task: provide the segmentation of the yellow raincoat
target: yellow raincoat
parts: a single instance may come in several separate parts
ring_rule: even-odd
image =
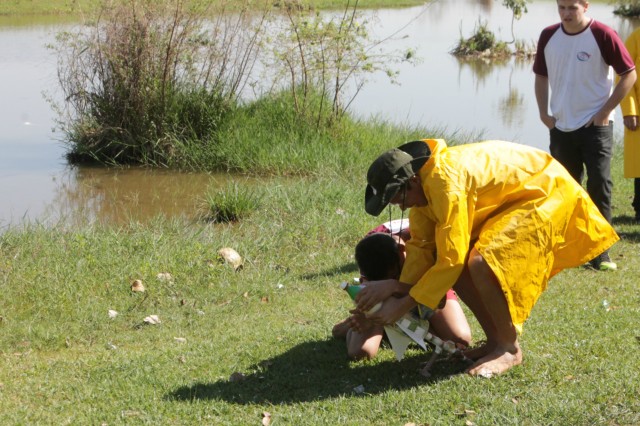
[[[624,126],[624,177],[629,178],[640,178],[640,129],[632,131]],[[640,116],[640,79],[637,79],[634,85],[620,104],[623,116]],[[636,69],[640,71],[640,29],[637,29],[626,39],[625,44],[635,62]]]
[[[500,141],[488,141],[448,148],[443,140],[425,140],[433,153],[419,173],[427,200],[427,206],[410,208],[411,237],[406,247],[406,258],[400,280],[413,285],[410,294],[417,302],[435,309],[447,291],[455,284],[465,265],[471,246],[475,247],[488,263],[497,277],[504,292],[514,324],[519,331],[550,278],[564,268],[579,266],[606,250],[619,239],[614,230],[603,217],[583,189],[558,162],[545,152],[518,144]]]

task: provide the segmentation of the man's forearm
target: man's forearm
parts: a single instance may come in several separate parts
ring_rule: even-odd
[[[607,114],[607,115],[611,113],[616,107],[625,97],[631,89],[635,83],[637,76],[636,72],[637,71],[633,70],[620,77],[619,81],[616,85],[611,95],[601,110]]]
[[[412,285],[399,281],[397,281],[394,291],[394,294],[398,296],[403,296],[408,295],[409,292],[412,287]]]
[[[408,312],[415,307],[419,305],[418,304],[409,294],[406,294],[402,299],[402,305],[404,312]]]
[[[548,101],[549,103],[548,95],[549,93],[548,78],[540,75],[536,75],[535,80],[535,95],[539,111],[540,118],[548,114]]]

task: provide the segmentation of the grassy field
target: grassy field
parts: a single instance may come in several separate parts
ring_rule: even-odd
[[[62,15],[71,14],[75,15],[89,12],[99,4],[102,0],[76,0],[72,1],[66,0],[4,0],[0,2],[0,15],[34,15],[51,14]],[[397,7],[414,6],[426,3],[422,0],[359,0],[358,4],[362,8],[389,7]],[[328,9],[341,8],[346,4],[346,0],[310,0],[304,2],[316,8],[323,9]],[[234,0],[229,3],[243,3],[245,0]],[[275,5],[282,3],[274,0]]]
[[[610,252],[620,269],[608,274],[580,268],[565,271],[554,278],[532,313],[521,341],[525,356],[524,364],[494,379],[471,378],[461,373],[465,366],[457,362],[439,362],[430,380],[417,373],[430,354],[414,348],[398,363],[388,347],[372,362],[347,362],[344,343],[331,339],[331,325],[344,318],[352,302],[337,286],[357,273],[351,252],[362,235],[383,220],[363,213],[365,168],[379,151],[417,137],[439,134],[438,130],[404,129],[377,122],[361,123],[345,120],[344,124],[321,133],[287,123],[281,110],[273,105],[262,110],[249,107],[240,111],[221,139],[229,143],[192,153],[185,167],[202,168],[214,163],[252,175],[263,183],[250,187],[259,207],[236,224],[224,225],[201,222],[197,211],[191,220],[157,219],[148,224],[133,223],[121,228],[91,225],[45,227],[35,224],[19,229],[0,229],[0,424],[164,424],[259,425],[268,411],[272,425],[439,425],[521,425],[640,425],[638,350],[640,343],[638,278],[640,274],[640,225],[631,222],[632,181],[622,179],[620,148],[614,162],[614,223],[622,239]],[[20,2],[0,1],[0,13],[73,12],[88,2]],[[244,258],[244,267],[237,271],[219,260],[218,249],[231,246]],[[146,292],[131,292],[131,282],[141,279]],[[484,338],[476,322],[470,320],[476,342]],[[145,318],[157,314],[160,324],[146,324]],[[240,188],[249,183],[238,174]]]
[[[260,208],[235,225],[217,225],[159,218],[149,225],[134,224],[118,229],[94,226],[9,229],[0,238],[0,424],[165,424],[260,425],[264,412],[270,413],[272,425],[367,424],[375,425],[508,424],[632,425],[640,423],[638,352],[640,342],[638,277],[640,273],[640,225],[631,223],[631,181],[621,179],[620,153],[615,161],[615,221],[622,240],[610,250],[620,269],[610,274],[579,268],[568,270],[553,279],[526,324],[521,343],[525,354],[524,365],[494,379],[472,378],[460,373],[465,366],[455,362],[438,362],[433,378],[425,379],[417,371],[430,354],[412,348],[403,362],[397,362],[388,348],[371,362],[347,362],[344,343],[330,338],[331,326],[344,317],[352,302],[337,286],[357,274],[351,252],[358,239],[379,221],[363,212],[364,171],[357,170],[370,161],[372,153],[406,140],[409,134],[390,138],[383,136],[370,142],[373,147],[350,165],[335,167],[329,157],[322,172],[297,177],[264,178],[264,185],[254,189],[260,194]],[[233,247],[244,258],[244,267],[236,272],[217,258],[221,247]],[[134,293],[129,287],[134,279],[141,279],[147,291]],[[157,315],[162,323],[150,326],[143,321],[148,315]],[[475,322],[470,321],[476,341],[484,337]],[[161,280],[157,274],[169,272],[172,280]],[[109,309],[119,313],[110,319]]]

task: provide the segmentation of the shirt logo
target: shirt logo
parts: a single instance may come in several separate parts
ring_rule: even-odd
[[[589,60],[591,56],[589,53],[582,51],[577,53],[577,58],[580,62],[584,62]]]

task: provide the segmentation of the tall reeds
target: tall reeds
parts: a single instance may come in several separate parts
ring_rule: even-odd
[[[205,2],[130,0],[105,2],[95,22],[79,31],[62,33],[58,39],[59,79],[65,99],[60,125],[69,139],[71,159],[80,161],[93,160],[109,163],[134,163],[166,165],[176,153],[176,146],[196,140],[207,141],[215,132],[247,83],[259,52],[262,27],[269,9],[249,12],[247,8],[226,14],[226,1],[215,2],[215,10]]]

